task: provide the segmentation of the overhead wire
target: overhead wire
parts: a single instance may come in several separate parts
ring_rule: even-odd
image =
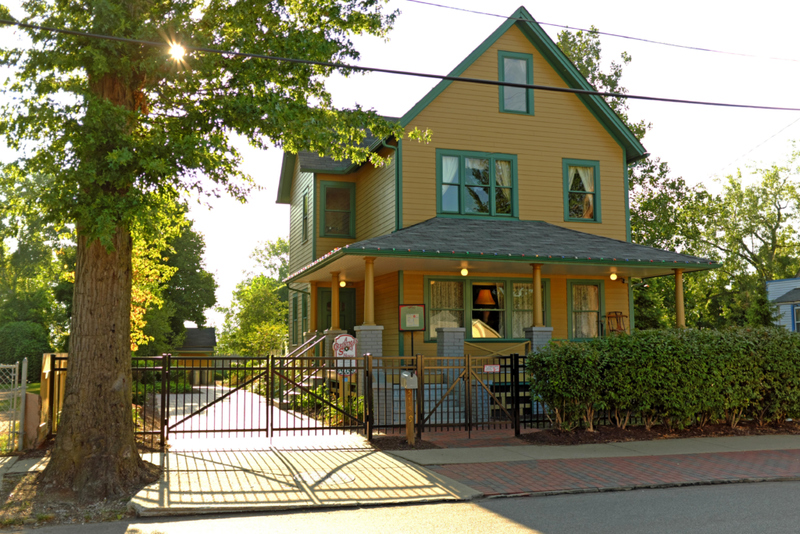
[[[361,66],[334,62],[321,61],[217,49],[180,44],[187,51],[191,51],[230,56],[326,67],[365,72],[370,72],[487,85],[509,87],[592,96],[619,98],[650,101],[734,108],[782,111],[800,111],[800,108],[791,107],[739,104],[658,97],[563,87],[546,86],[534,84],[526,84],[486,79],[482,79],[382,68]],[[97,39],[164,48],[170,47],[173,43],[160,42],[121,37],[43,26],[4,19],[0,19],[0,24],[17,26],[23,28]]]
[[[600,31],[596,29],[587,29],[552,23],[536,21],[536,23],[542,26],[548,26],[579,31],[629,40],[696,51],[762,59],[792,62],[800,62],[800,59],[756,55],[746,53],[726,51],[710,48],[678,44],[619,34]],[[423,0],[405,0],[407,2],[481,15],[513,20],[530,22],[530,18],[512,17],[499,14],[440,4]]]

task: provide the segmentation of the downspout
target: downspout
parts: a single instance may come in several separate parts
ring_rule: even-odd
[[[397,147],[386,143],[386,140],[382,139],[380,144],[385,148],[395,151],[394,163],[395,177],[395,231],[401,229],[402,225],[402,203],[401,164],[400,159],[402,154],[401,145],[401,140],[397,139]]]

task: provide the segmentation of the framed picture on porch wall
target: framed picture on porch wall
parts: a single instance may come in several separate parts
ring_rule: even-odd
[[[425,328],[425,308],[424,304],[403,304],[399,306],[399,331],[423,331]]]

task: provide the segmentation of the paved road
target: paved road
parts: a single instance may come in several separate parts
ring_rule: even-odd
[[[752,484],[732,484],[651,490],[505,499],[491,499],[462,503],[350,509],[346,510],[209,517],[196,516],[169,520],[119,522],[89,525],[50,527],[34,530],[40,534],[196,534],[206,532],[237,532],[277,534],[291,532],[315,534],[394,533],[426,534],[505,533],[582,534],[605,533],[673,533],[732,534],[757,532],[796,533],[800,528],[800,481]]]

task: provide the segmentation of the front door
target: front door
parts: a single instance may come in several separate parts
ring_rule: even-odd
[[[350,335],[355,335],[356,317],[355,310],[356,296],[355,289],[351,288],[342,288],[339,290],[340,318],[340,329],[347,331]],[[318,288],[318,320],[317,324],[319,329],[323,331],[331,328],[331,290],[327,288]]]

